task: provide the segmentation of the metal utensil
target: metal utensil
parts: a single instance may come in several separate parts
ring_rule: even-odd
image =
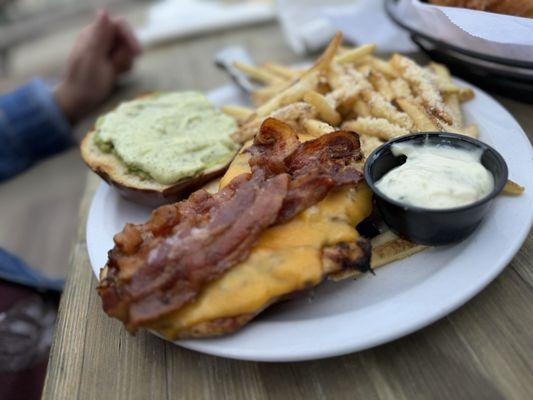
[[[215,56],[215,64],[220,68],[226,71],[240,88],[247,93],[250,93],[259,88],[260,86],[249,79],[248,76],[236,68],[233,64],[237,61],[250,65],[255,65],[247,50],[241,46],[229,46],[218,52]]]

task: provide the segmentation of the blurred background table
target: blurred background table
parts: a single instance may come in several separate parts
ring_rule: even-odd
[[[119,323],[104,316],[95,290],[96,282],[88,261],[85,240],[85,223],[89,204],[99,180],[87,171],[80,160],[77,148],[53,159],[0,187],[0,210],[5,228],[0,235],[2,245],[21,254],[32,264],[41,266],[52,275],[61,275],[69,264],[68,280],[62,299],[43,399],[148,399],[264,399],[285,398],[298,399],[327,398],[340,399],[507,398],[526,399],[533,391],[533,312],[533,276],[532,272],[533,240],[531,235],[510,265],[489,287],[462,308],[425,329],[400,340],[355,354],[318,361],[285,364],[244,362],[212,357],[180,348],[144,332],[139,332],[135,337],[128,335]],[[276,60],[286,63],[303,61],[287,47],[279,27],[272,22],[174,41],[148,50],[139,61],[135,71],[99,112],[111,109],[117,102],[148,90],[190,89],[209,90],[228,82],[227,76],[215,68],[212,61],[215,53],[226,45],[237,44],[245,46],[257,61]],[[61,29],[20,45],[10,53],[10,72],[0,78],[0,89],[6,90],[34,75],[58,75],[78,28],[90,20],[91,14],[83,7],[65,19]],[[533,116],[532,106],[497,97],[532,138]],[[147,4],[109,0],[111,11],[125,16],[134,23],[142,18]],[[89,117],[76,131],[80,137],[95,120]],[[81,200],[79,218],[74,217]],[[54,235],[48,235],[50,225],[54,227]],[[36,243],[28,248],[28,241]]]

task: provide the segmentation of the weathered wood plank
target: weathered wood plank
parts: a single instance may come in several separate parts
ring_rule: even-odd
[[[78,228],[77,241],[74,246],[70,263],[72,267],[67,275],[69,283],[65,288],[60,305],[54,339],[50,353],[49,368],[43,391],[43,397],[54,398],[59,395],[65,398],[73,398],[77,396],[82,374],[82,368],[85,345],[86,326],[89,319],[87,299],[92,295],[92,288],[87,279],[88,271],[86,267],[88,261],[85,240],[85,223],[81,223]],[[87,179],[87,186],[80,207],[80,220],[86,219],[91,198],[96,186],[97,182],[92,176]]]
[[[268,388],[264,387],[258,371],[258,363],[245,362],[227,359],[201,354],[188,350],[180,348],[168,342],[166,349],[166,366],[168,373],[167,387],[168,399],[209,399],[215,397],[222,400],[232,400],[265,399]]]
[[[449,319],[460,333],[464,341],[468,343],[473,352],[485,370],[491,382],[497,385],[507,398],[526,398],[533,393],[533,383],[530,379],[533,375],[533,365],[531,358],[533,351],[533,342],[531,332],[533,325],[533,314],[531,310],[533,302],[533,289],[514,271],[514,262],[493,283],[478,296],[464,306],[456,313],[450,314]],[[525,246],[533,245],[531,236]]]
[[[443,319],[429,327],[412,335],[374,350],[379,363],[379,369],[384,373],[384,378],[393,388],[394,394],[401,393],[406,399],[444,399],[501,398],[498,387],[490,382],[484,374],[467,343],[462,342],[456,331],[447,320]]]
[[[96,281],[91,272],[83,278],[91,282],[91,293],[88,299],[88,309],[91,316],[87,322],[84,340],[85,348],[83,360],[81,367],[81,371],[91,371],[91,373],[83,376],[79,386],[79,393],[81,398],[90,398],[92,393],[99,392],[101,396],[116,399],[148,399],[155,393],[166,393],[166,388],[165,343],[144,331],[138,332],[134,338],[127,333],[118,321],[107,321],[103,318],[93,318],[101,312],[101,302],[95,291]],[[134,382],[143,382],[143,385],[135,385]],[[90,265],[86,264],[86,269],[90,272]]]

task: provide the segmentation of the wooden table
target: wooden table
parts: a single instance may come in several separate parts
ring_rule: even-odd
[[[336,358],[300,363],[261,363],[236,361],[201,354],[178,347],[145,332],[130,337],[118,321],[109,318],[102,312],[100,300],[95,291],[96,282],[88,261],[85,239],[85,223],[91,198],[99,181],[92,173],[88,178],[85,194],[80,209],[78,234],[71,258],[71,268],[61,304],[43,397],[47,399],[283,399],[441,399],[501,399],[527,399],[533,395],[533,237],[531,233],[522,248],[504,272],[479,295],[455,312],[428,327],[406,337],[370,350]],[[227,82],[227,78],[213,67],[211,59],[216,50],[228,44],[237,43],[245,45],[259,62],[269,59],[291,62],[298,61],[287,48],[279,30],[274,24],[182,41],[149,51],[139,65],[136,84],[122,96],[130,96],[135,90],[197,88],[206,90]],[[527,131],[533,131],[532,106],[499,98]]]

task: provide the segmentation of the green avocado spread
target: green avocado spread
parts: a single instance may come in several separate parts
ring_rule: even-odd
[[[151,178],[162,184],[173,184],[185,178],[192,177],[209,168],[229,162],[240,147],[229,137],[237,128],[235,121],[214,107],[202,93],[190,92],[157,93],[134,100],[123,103],[113,111],[99,118],[96,122],[94,140],[102,152],[112,152],[128,166],[129,171],[143,178]]]

